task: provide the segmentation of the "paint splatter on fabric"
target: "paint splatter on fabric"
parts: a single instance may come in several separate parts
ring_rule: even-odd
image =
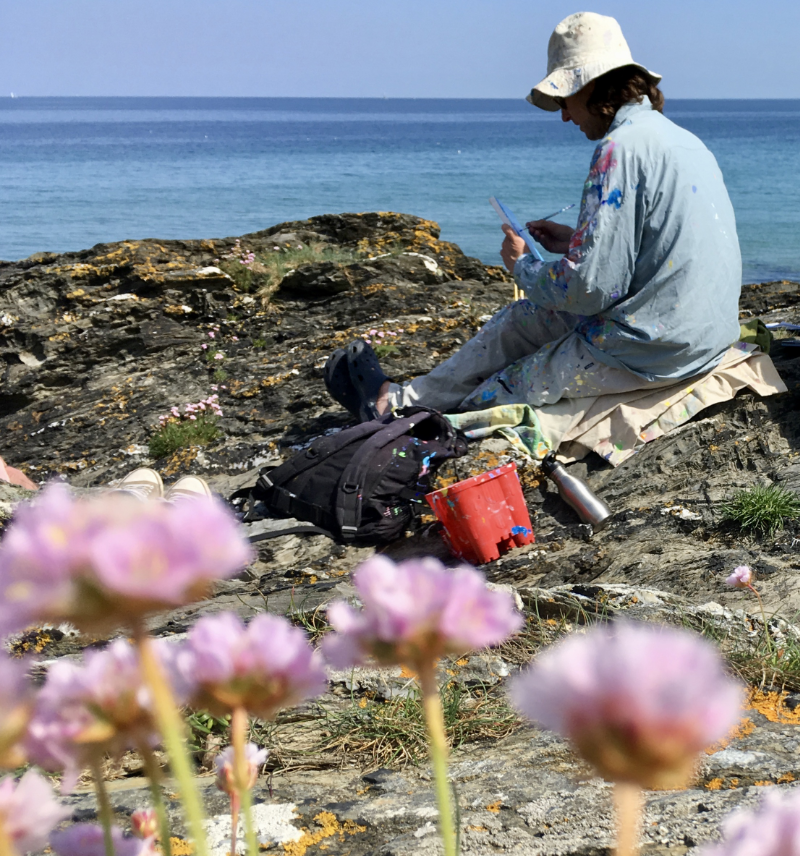
[[[619,110],[605,139],[596,147],[584,186],[577,226],[564,257],[546,264],[524,254],[515,265],[515,278],[527,297],[539,307],[584,316],[587,320],[576,329],[599,362],[632,370],[648,380],[683,378],[711,369],[738,335],[738,302],[741,285],[741,262],[733,210],[717,162],[700,140],[653,109],[647,97],[640,103],[630,103]]]

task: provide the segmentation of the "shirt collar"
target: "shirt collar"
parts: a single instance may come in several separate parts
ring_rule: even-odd
[[[641,111],[652,111],[652,105],[650,100],[647,96],[643,96],[641,103],[634,101],[628,103],[622,106],[616,114],[609,129],[608,133],[612,132],[635,114]]]

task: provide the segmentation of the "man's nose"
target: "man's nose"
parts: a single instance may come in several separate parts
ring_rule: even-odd
[[[562,121],[566,123],[567,122],[571,121],[571,117],[567,109],[562,107],[561,111]]]

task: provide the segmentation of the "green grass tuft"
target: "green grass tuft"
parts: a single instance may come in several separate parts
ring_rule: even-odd
[[[370,766],[401,766],[423,762],[428,756],[428,741],[420,694],[415,684],[410,683],[408,695],[385,701],[363,697],[345,709],[329,716],[327,725],[329,737],[322,751],[336,751],[343,758],[359,757]],[[440,689],[446,732],[449,744],[454,748],[475,740],[498,739],[506,736],[521,727],[521,720],[508,705],[502,694],[485,687],[465,688],[453,680]]]
[[[327,261],[346,264],[351,263],[361,257],[357,252],[319,242],[304,244],[283,245],[277,250],[254,253],[252,259],[245,248],[238,244],[231,252],[220,259],[219,267],[233,279],[237,288],[244,292],[257,292],[265,303],[278,286],[286,274],[305,265]]]
[[[194,445],[207,445],[220,437],[222,433],[217,424],[217,417],[210,415],[200,414],[195,421],[171,421],[165,424],[149,441],[149,453],[151,457],[156,459],[164,457],[182,448],[187,448]]]
[[[721,507],[725,519],[737,525],[742,529],[762,536],[767,535],[772,536],[777,530],[782,529],[785,520],[800,517],[800,496],[793,492],[777,486],[768,486],[758,485],[747,490],[741,490]]]

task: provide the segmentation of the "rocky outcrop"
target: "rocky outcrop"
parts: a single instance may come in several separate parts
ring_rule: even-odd
[[[80,489],[108,483],[138,465],[156,466],[167,480],[188,472],[203,474],[222,495],[254,481],[258,468],[351,421],[325,393],[321,371],[329,351],[364,333],[382,342],[385,370],[399,381],[424,372],[456,350],[489,316],[512,298],[513,286],[503,270],[485,266],[439,238],[437,225],[405,214],[330,215],[278,226],[234,240],[125,242],[62,255],[42,253],[20,262],[0,264],[0,425],[3,438],[0,455],[38,481],[61,477]],[[762,400],[749,393],[705,411],[677,431],[656,441],[615,470],[596,457],[573,466],[614,509],[610,526],[596,535],[581,525],[530,461],[517,460],[538,540],[483,568],[491,582],[514,585],[530,613],[557,624],[580,621],[581,614],[634,608],[647,620],[688,620],[745,643],[759,630],[758,619],[735,610],[751,606],[743,593],[726,589],[723,578],[739,563],[756,568],[768,610],[790,620],[800,607],[797,549],[800,528],[792,523],[772,537],[748,538],[723,523],[719,504],[736,490],[762,481],[800,489],[799,361],[794,350],[777,348],[773,357],[790,392]],[[434,803],[425,766],[364,773],[367,757],[320,750],[330,713],[361,699],[383,697],[374,676],[333,682],[330,699],[279,728],[277,803],[297,806],[292,837],[313,854],[321,841],[331,853],[428,853],[434,851]],[[610,816],[604,784],[577,785],[588,775],[562,743],[548,734],[514,728],[506,737],[463,745],[454,758],[465,823],[465,852],[600,853],[609,844]],[[733,803],[752,801],[764,782],[787,784],[800,772],[792,754],[797,741],[790,699],[770,696],[768,675],[743,733],[707,757],[695,787],[679,793],[650,795],[649,851],[681,853],[715,832],[720,816]],[[153,620],[154,633],[180,635],[199,613],[230,607],[247,616],[265,608],[314,623],[332,598],[351,595],[348,572],[372,550],[338,547],[323,537],[292,537],[261,543],[257,562],[240,578],[220,585],[213,599]],[[221,436],[207,445],[186,447],[156,461],[149,457],[148,444],[169,408],[201,400],[216,390],[222,407]],[[741,314],[800,321],[800,284],[783,282],[745,288]],[[452,669],[466,687],[493,686],[519,662],[501,651]],[[41,661],[74,654],[86,641],[60,630],[16,641],[19,650],[34,650]],[[493,467],[515,455],[502,440],[474,444],[459,476]],[[446,552],[436,533],[423,533],[389,546],[390,556]],[[297,246],[322,248],[319,259],[273,276],[270,260],[288,258]],[[25,491],[0,484],[0,516],[8,516]],[[115,791],[122,814],[142,795],[128,783]],[[263,260],[252,271],[236,268],[250,252]],[[90,798],[75,796],[76,812],[93,812]]]

